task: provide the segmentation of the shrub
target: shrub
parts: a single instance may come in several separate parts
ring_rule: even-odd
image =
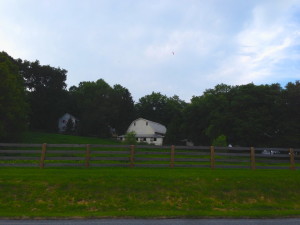
[[[222,147],[226,147],[227,145],[227,139],[225,135],[221,135],[219,136],[215,139],[213,140],[212,145],[215,146]]]
[[[136,133],[134,131],[126,133],[124,138],[126,139],[122,142],[125,144],[127,144],[136,145],[137,141],[136,140]]]

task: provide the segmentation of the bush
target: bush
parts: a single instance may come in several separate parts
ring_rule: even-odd
[[[125,144],[136,145],[137,141],[136,140],[136,133],[133,131],[131,132],[126,133],[124,138],[126,139],[122,142]]]
[[[219,136],[215,139],[213,140],[212,145],[215,146],[222,147],[226,147],[227,145],[227,139],[225,135],[221,135]]]

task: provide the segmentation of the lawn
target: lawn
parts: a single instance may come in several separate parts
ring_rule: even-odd
[[[58,144],[106,144],[104,145],[113,144],[121,144],[118,141],[110,139],[104,139],[93,137],[87,137],[71,135],[60,134],[56,133],[36,132],[31,132],[29,131],[24,133],[20,142],[23,143],[37,143]]]
[[[300,217],[300,200],[299,196],[300,172],[287,170],[250,170],[218,169],[214,170],[189,168],[151,168],[48,168],[44,169],[32,168],[0,168],[0,218],[64,218],[68,217],[77,218],[127,217],[138,218],[163,217],[161,218],[184,217],[193,218],[216,217]]]

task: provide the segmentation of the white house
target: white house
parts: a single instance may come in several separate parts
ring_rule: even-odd
[[[138,119],[137,119],[132,122],[127,130],[127,133],[131,132],[135,132],[136,134],[136,138],[138,142],[146,142],[150,144],[158,145],[162,145],[163,143],[163,139],[166,132],[166,127],[163,125],[146,119],[140,118]],[[119,135],[119,140],[124,140],[124,135],[120,136]]]
[[[78,121],[75,117],[68,113],[66,113],[61,117],[59,118],[58,123],[58,128],[59,132],[63,133],[64,132],[65,132],[67,128],[67,124],[70,119],[71,119],[72,123],[73,123],[73,127],[72,130],[74,130],[76,126],[76,124]]]

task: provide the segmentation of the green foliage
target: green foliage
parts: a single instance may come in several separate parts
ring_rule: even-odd
[[[152,92],[152,94],[144,96],[145,97],[140,98],[138,103],[135,105],[138,115],[138,117],[141,117],[146,118],[153,121],[164,124],[167,124],[170,118],[167,117],[167,107],[166,109],[167,103],[167,97],[158,92],[159,93]]]
[[[289,143],[289,146],[295,146],[300,147],[300,82],[299,80],[294,83],[290,82],[285,86],[287,87],[283,91],[283,114],[278,121],[279,125],[277,132],[281,138],[277,140],[281,146],[285,143]]]
[[[111,102],[110,111],[110,126],[116,129],[117,133],[121,134],[125,133],[130,123],[135,119],[136,119],[136,114],[134,106],[134,102],[132,98],[131,94],[128,89],[118,84],[113,86],[112,93],[110,97],[110,104]]]
[[[213,140],[212,145],[212,146],[225,147],[227,146],[227,139],[225,135],[221,135],[219,136],[215,139]]]
[[[25,99],[25,94],[22,79],[18,73],[18,68],[13,64],[13,60],[4,52],[0,52],[0,142],[9,141],[13,141],[17,140],[20,136],[21,132],[25,130],[27,125],[27,118],[28,106]]]
[[[22,143],[37,143],[42,144],[40,143],[57,144],[101,144],[106,145],[117,144],[118,142],[114,140],[108,139],[103,139],[92,137],[87,137],[71,135],[53,133],[37,132],[31,132],[27,131],[29,132],[24,132],[21,139]]]
[[[136,133],[133,131],[131,132],[126,133],[124,138],[126,139],[122,142],[125,144],[135,145],[137,144],[136,137]]]
[[[37,59],[35,62],[30,62],[26,60],[17,59],[15,62],[19,69],[19,74],[22,76],[27,94],[30,107],[30,128],[43,130],[50,131],[57,131],[57,122],[58,118],[66,112],[66,108],[68,99],[68,94],[65,89],[66,85],[65,80],[66,82],[67,71],[63,69],[57,68],[52,67],[48,65],[40,65],[40,63]]]
[[[67,122],[65,132],[66,134],[70,134],[74,133],[75,127],[75,125],[72,119],[70,117]]]
[[[117,84],[112,87],[102,79],[92,82],[83,82],[66,90],[66,70],[45,65],[40,65],[39,61],[31,62],[19,59],[15,60],[2,51],[0,58],[0,134],[2,140],[15,139],[26,126],[28,116],[30,128],[49,131],[57,131],[57,119],[67,112],[75,116],[80,120],[79,131],[80,135],[89,135],[101,137],[109,137],[112,129],[119,135],[124,134],[128,126],[135,118],[142,117],[163,124],[168,128],[164,141],[165,144],[181,144],[180,140],[186,139],[190,140],[196,145],[209,145],[223,133],[226,137],[228,142],[240,146],[278,147],[287,147],[300,148],[300,81],[290,82],[283,89],[279,84],[259,85],[250,84],[233,86],[220,84],[211,89],[207,89],[201,96],[194,96],[189,104],[183,101],[177,96],[169,97],[158,92],[143,96],[135,105],[129,90]],[[26,100],[30,109],[28,114]]]
[[[138,116],[147,119],[160,123],[166,126],[167,130],[166,137],[164,141],[165,144],[175,144],[180,143],[180,140],[184,139],[183,127],[184,109],[186,106],[188,104],[181,100],[178,96],[168,97],[160,93],[152,92],[152,94],[143,97],[139,99],[139,102],[135,105]]]
[[[279,84],[265,85],[256,85],[252,84],[233,86],[223,85],[225,84],[218,85],[213,89],[209,89],[201,96],[196,96],[192,98],[191,103],[185,108],[185,120],[184,122],[185,132],[188,138],[198,145],[208,145],[219,136],[223,134],[227,137],[227,141],[235,145],[246,146],[277,147],[300,147],[300,136],[299,131],[300,111],[298,102],[300,98],[300,89],[299,80],[294,83],[289,83],[286,87],[286,89],[282,89]]]
[[[78,115],[80,122],[80,133],[84,135],[95,135],[101,137],[108,137],[110,134],[110,127],[116,129],[117,133],[123,134],[134,117],[134,104],[131,95],[128,90],[120,85],[116,85],[112,88],[102,79],[100,79],[95,82],[81,82],[78,87],[72,86],[69,91],[72,99],[74,99],[75,111],[75,115]]]

